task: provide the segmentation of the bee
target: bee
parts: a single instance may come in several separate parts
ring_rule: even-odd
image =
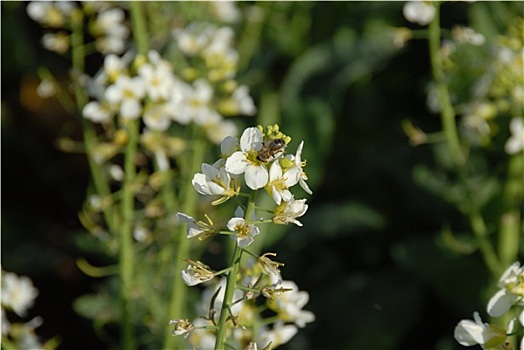
[[[264,162],[268,162],[280,157],[283,153],[286,146],[286,143],[284,139],[274,139],[272,140],[268,140],[263,143],[263,147],[258,151],[257,160]]]

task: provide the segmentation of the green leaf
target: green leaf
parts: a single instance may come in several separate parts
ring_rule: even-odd
[[[92,319],[103,323],[107,323],[119,320],[119,310],[118,305],[113,298],[106,294],[87,294],[76,299],[73,304],[73,307],[77,313],[84,317]]]

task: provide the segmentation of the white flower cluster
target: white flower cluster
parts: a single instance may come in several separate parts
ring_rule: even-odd
[[[510,127],[511,136],[507,141],[505,145],[505,150],[508,154],[512,155],[520,153],[524,151],[524,118],[515,117],[511,119],[509,127]]]
[[[428,25],[433,19],[436,11],[434,5],[429,1],[425,1],[419,0],[417,1],[409,1],[404,4],[403,10],[403,14],[406,19],[411,22],[416,23],[422,26]]]
[[[88,31],[93,36],[95,48],[102,54],[119,54],[125,51],[127,42],[130,32],[129,28],[124,24],[125,18],[125,13],[121,8],[113,7],[109,2],[91,2],[83,3],[83,10],[79,8],[75,2],[69,1],[36,1],[28,3],[27,12],[30,18],[46,27],[58,30],[44,34],[42,40],[42,44],[47,49],[59,53],[64,53],[69,49],[70,45],[69,31],[71,31],[75,25],[79,25],[85,14],[90,16]]]
[[[139,68],[129,67],[129,59],[125,56],[121,58],[114,55],[105,56],[103,71],[91,81],[90,92],[97,99],[86,104],[83,110],[83,116],[96,123],[111,123],[116,116],[121,117],[120,121],[124,122],[142,117],[144,123],[148,130],[164,132],[175,122],[184,125],[193,122],[202,127],[212,141],[218,143],[227,135],[236,135],[236,126],[232,121],[224,119],[217,111],[217,106],[219,102],[215,96],[212,85],[204,79],[199,79],[190,84],[185,82],[174,73],[172,65],[161,57],[156,51],[151,51],[146,60],[139,56],[134,61],[134,65]],[[247,92],[247,87],[241,86],[229,97],[239,104],[246,103],[253,103]],[[239,90],[245,92],[239,95]]]
[[[242,253],[257,256],[246,249],[260,232],[257,224],[272,222],[279,224],[293,223],[302,226],[298,220],[307,210],[305,199],[295,200],[289,188],[298,184],[308,193],[312,193],[306,182],[307,177],[304,171],[305,163],[301,157],[303,142],[300,143],[295,154],[286,154],[285,149],[291,138],[281,133],[277,124],[264,129],[260,126],[245,129],[240,139],[233,137],[226,137],[221,144],[221,158],[211,165],[204,162],[201,173],[194,174],[192,184],[200,194],[221,197],[212,204],[220,204],[241,193],[243,182],[252,191],[264,188],[277,206],[270,219],[258,218],[254,192],[250,192],[248,210],[254,210],[249,216],[240,206],[226,224],[228,231],[222,231],[216,227],[211,219],[206,215],[207,222],[197,220],[183,213],[177,213],[178,218],[187,225],[187,238],[204,239],[216,233],[226,234],[235,240]],[[295,282],[282,280],[279,268],[284,264],[269,259],[277,253],[267,253],[257,257],[257,263],[250,262],[244,267],[239,265],[239,273],[235,278],[242,281],[242,286],[237,285],[232,301],[230,312],[235,327],[228,328],[228,344],[235,343],[236,348],[257,349],[257,342],[274,348],[289,341],[299,329],[315,319],[314,313],[302,309],[309,300],[309,293],[299,290]],[[203,305],[198,314],[208,316],[199,318],[193,322],[183,319],[172,320],[173,335],[185,335],[193,348],[213,348],[216,339],[213,327],[217,310],[222,310],[226,281],[222,278],[220,285],[203,292]],[[189,287],[212,281],[229,269],[215,272],[202,262],[185,259],[189,266],[180,273],[184,282]],[[271,322],[262,319],[260,308],[252,300],[261,295],[266,298],[266,307],[276,315]],[[209,305],[212,299],[216,305]],[[240,258],[235,263],[240,264]]]
[[[482,322],[480,315],[476,311],[474,314],[474,321],[470,320],[463,320],[459,322],[455,329],[454,335],[457,342],[464,346],[481,345],[483,349],[507,349],[506,344],[507,338],[513,331],[516,319],[524,328],[524,266],[520,266],[520,262],[514,262],[502,275],[498,283],[499,290],[490,298],[487,307],[487,311],[490,316],[495,317],[499,317],[505,314],[513,308],[518,312],[518,316],[510,321],[505,330],[497,326]],[[520,343],[520,349],[524,350],[524,336]]]
[[[226,137],[221,144],[222,157],[212,165],[204,163],[202,167],[202,173],[195,174],[192,182],[195,189],[202,195],[219,196],[221,197],[212,204],[219,204],[240,193],[241,186],[243,182],[252,190],[264,188],[278,206],[274,211],[272,221],[278,224],[294,223],[299,226],[303,225],[296,218],[301,216],[308,210],[304,199],[296,200],[290,190],[292,186],[299,184],[308,194],[312,194],[306,182],[307,176],[304,171],[305,163],[301,158],[303,142],[300,143],[295,154],[285,154],[285,149],[290,139],[279,131],[278,125],[268,127],[264,136],[262,127],[251,127],[246,129],[239,140],[234,137]],[[237,235],[244,238],[256,235],[259,231],[238,229],[245,232]],[[233,231],[232,227],[241,227],[240,222],[229,222],[228,227]],[[190,218],[188,229],[194,225],[194,219]],[[208,228],[202,228],[203,232]],[[239,218],[238,214],[235,220]]]
[[[183,29],[178,28],[173,31],[173,35],[178,45],[177,48],[187,57],[197,58],[202,60],[206,68],[209,80],[214,82],[233,78],[236,74],[239,56],[233,45],[234,41],[234,31],[229,27],[223,27],[217,28],[214,24],[194,22]]]
[[[32,307],[39,291],[34,287],[32,282],[28,277],[15,275],[16,273],[1,271],[1,282],[2,286],[1,293],[1,301],[0,316],[2,340],[2,346],[10,347],[9,345],[24,349],[41,349],[42,345],[34,331],[39,326],[42,324],[42,317],[36,317],[25,323],[10,323],[7,319],[6,314],[6,310],[12,311],[17,315],[21,317],[26,316],[28,309]]]
[[[229,329],[228,338],[228,343],[243,349],[255,338],[254,331],[248,326],[257,324],[257,343],[263,348],[271,343],[271,350],[290,341],[297,334],[298,329],[315,320],[315,315],[311,312],[303,309],[309,300],[309,294],[305,291],[300,291],[293,281],[283,281],[278,273],[268,278],[266,287],[262,288],[267,297],[267,306],[275,313],[278,320],[271,326],[265,323],[261,322],[260,315],[255,306],[246,296],[250,293],[242,292],[239,288],[235,291],[233,299],[240,301],[231,306],[231,310],[234,315],[238,315],[236,322],[243,327]],[[191,322],[187,320],[172,320],[170,324],[174,324],[173,335],[184,335],[193,349],[208,349],[213,348],[216,340],[215,331],[209,328],[212,324],[211,320],[199,317]],[[197,313],[204,315],[209,313],[211,299],[216,295],[212,309],[221,310],[226,285],[226,281],[223,277],[218,283],[213,283],[203,291],[201,299],[197,305]],[[250,278],[245,278],[248,287]]]
[[[214,86],[215,90],[225,92],[229,98],[224,98],[218,106],[218,111],[225,116],[236,115],[254,115],[257,109],[249,96],[249,88],[243,84],[239,86],[235,80],[238,68],[239,55],[234,45],[235,34],[232,28],[226,26],[218,27],[213,24],[204,22],[193,22],[184,28],[177,28],[172,31],[176,51],[178,55],[175,59],[180,76],[187,80],[193,81],[197,78],[204,79]]]

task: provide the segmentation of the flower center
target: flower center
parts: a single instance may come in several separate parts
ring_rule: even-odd
[[[238,224],[240,225],[235,226],[235,231],[236,231],[238,236],[245,237],[247,237],[249,234],[250,230],[248,225],[244,224]]]

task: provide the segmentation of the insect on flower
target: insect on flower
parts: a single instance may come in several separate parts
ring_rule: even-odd
[[[268,140],[263,143],[263,147],[259,150],[257,155],[257,159],[263,162],[268,162],[273,160],[281,156],[286,146],[286,143],[284,139],[279,138],[279,139]]]

